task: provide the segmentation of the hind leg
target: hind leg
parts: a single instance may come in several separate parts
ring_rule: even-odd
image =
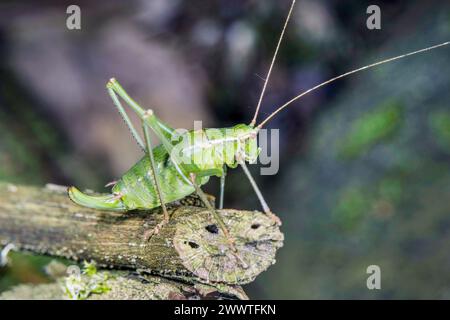
[[[195,174],[191,173],[191,181],[195,189],[197,194],[200,198],[204,204],[211,212],[214,218],[217,222],[219,225],[219,227],[222,231],[227,239],[233,251],[235,252],[237,251],[234,245],[234,241],[231,237],[227,228],[222,218],[220,217],[215,208],[212,207],[206,195],[197,183]]]
[[[141,149],[145,151],[145,146],[140,136],[135,128],[132,123],[128,115],[123,107],[114,90],[107,85],[107,88],[110,96],[119,113],[122,117],[136,141],[141,148]]]
[[[195,174],[191,174],[191,180],[196,190],[197,195],[201,198],[206,207],[210,210],[213,215],[214,219],[218,222],[220,228],[224,234],[232,251],[233,256],[237,259],[238,263],[245,269],[249,267],[247,263],[241,258],[235,245],[235,240],[231,236],[223,220],[214,208],[210,204],[206,195],[202,190],[195,180]]]
[[[155,164],[154,157],[152,150],[152,145],[148,127],[143,120],[143,128],[146,145],[147,151],[150,161],[153,176],[155,184],[155,188],[163,211],[163,219],[160,223],[156,225],[154,229],[146,232],[144,236],[147,241],[151,236],[158,234],[164,225],[168,223],[170,218],[166,206],[161,189],[159,178],[160,178]]]

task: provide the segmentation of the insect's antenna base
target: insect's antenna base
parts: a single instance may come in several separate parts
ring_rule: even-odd
[[[292,0],[291,6],[287,16],[281,33],[270,65],[269,69],[264,82],[263,88],[261,92],[257,106],[252,120],[250,124],[253,127],[256,123],[256,121],[262,101],[264,96],[269,79],[274,65],[276,60],[277,55],[283,38],[286,28],[291,16],[296,0]]]
[[[284,104],[278,108],[273,112],[255,128],[260,129],[277,114],[290,105],[290,104],[304,96],[322,87],[335,81],[348,76],[352,74],[384,64],[390,62],[404,58],[410,56],[432,50],[441,47],[445,46],[450,44],[450,40],[439,44],[418,50],[397,56],[390,58],[358,68],[345,73],[330,79],[319,84],[301,93]]]

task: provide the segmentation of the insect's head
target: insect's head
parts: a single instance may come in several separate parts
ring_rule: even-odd
[[[235,126],[234,125],[233,129],[239,142],[238,152],[240,152],[245,161],[250,163],[254,163],[256,162],[261,150],[258,146],[257,139],[258,130],[251,125],[243,124],[239,124]]]

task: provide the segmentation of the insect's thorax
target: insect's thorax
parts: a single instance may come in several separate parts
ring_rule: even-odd
[[[202,170],[220,169],[225,165],[234,169],[237,165],[237,160],[241,159],[248,162],[255,162],[258,156],[259,152],[257,144],[257,131],[252,127],[244,124],[240,124],[233,127],[227,128],[212,128],[190,131],[183,135],[182,139],[176,147],[181,160],[184,163],[192,164]]]

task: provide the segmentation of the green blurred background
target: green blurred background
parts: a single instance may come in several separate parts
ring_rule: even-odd
[[[104,86],[109,77],[116,76],[133,97],[175,127],[192,128],[194,120],[204,120],[204,126],[223,127],[250,122],[277,39],[290,4],[288,0],[220,1],[144,0],[122,1],[2,1],[0,5],[0,180],[23,184],[42,185],[48,182],[104,191],[103,184],[118,177],[140,158],[141,153],[112,104]],[[450,48],[443,48],[364,72],[329,86],[304,98],[270,123],[269,128],[280,128],[280,171],[275,176],[259,176],[259,167],[251,166],[272,210],[282,218],[286,240],[277,257],[277,263],[245,288],[251,298],[327,298],[450,299]],[[378,1],[382,15],[382,30],[369,31],[366,27],[368,1],[308,1],[298,1],[263,104],[260,119],[297,93],[333,76],[380,59],[450,40],[450,3],[446,1]],[[14,254],[12,267],[0,269],[0,292],[18,283],[37,283],[49,281],[42,270],[49,258]],[[241,169],[229,172],[225,202],[228,208],[259,209],[259,204]],[[71,3],[81,6],[81,30],[67,30],[66,9]],[[374,264],[381,267],[381,290],[368,290],[366,268]],[[218,182],[213,178],[205,190],[218,195]]]

